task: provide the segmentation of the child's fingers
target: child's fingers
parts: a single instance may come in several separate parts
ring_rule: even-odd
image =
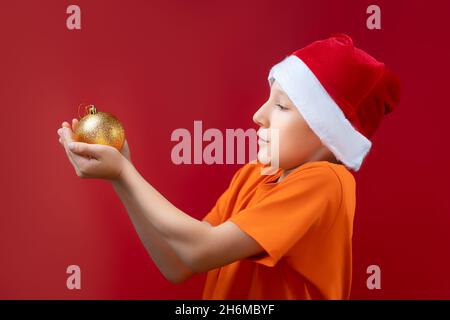
[[[59,140],[58,140],[61,145],[64,146],[64,135],[63,128],[59,128],[57,132],[59,136]]]
[[[74,141],[73,138],[73,133],[71,129],[69,128],[65,128],[65,126],[62,130],[62,134],[64,141],[68,143],[72,141]]]
[[[64,121],[62,124],[62,127],[66,127],[70,128],[70,124],[68,122]]]

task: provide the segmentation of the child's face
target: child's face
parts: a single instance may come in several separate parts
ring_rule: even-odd
[[[310,161],[322,160],[331,156],[331,152],[323,145],[318,137],[309,127],[296,107],[283,90],[277,81],[274,81],[271,87],[269,99],[259,108],[253,116],[253,121],[260,126],[258,132],[258,136],[267,141],[259,144],[258,159],[261,163],[266,164],[270,163],[270,129],[278,129],[279,135],[279,167],[283,169],[290,169]]]

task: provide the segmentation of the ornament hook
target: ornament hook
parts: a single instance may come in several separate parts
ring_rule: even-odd
[[[78,118],[81,119],[80,112],[80,108],[83,104],[82,102],[80,105],[79,103],[77,114],[78,114]]]

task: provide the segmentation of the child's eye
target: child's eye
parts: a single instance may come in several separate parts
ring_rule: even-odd
[[[278,106],[281,110],[285,110],[289,108],[283,106],[279,104],[276,104],[276,106]]]

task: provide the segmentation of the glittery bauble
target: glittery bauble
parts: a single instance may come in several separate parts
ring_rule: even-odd
[[[77,125],[74,129],[75,138],[77,141],[86,143],[108,145],[120,150],[122,149],[125,139],[125,135],[123,127],[119,120],[113,115],[107,112],[97,112],[95,106],[91,105],[87,107],[86,115],[80,119]]]

